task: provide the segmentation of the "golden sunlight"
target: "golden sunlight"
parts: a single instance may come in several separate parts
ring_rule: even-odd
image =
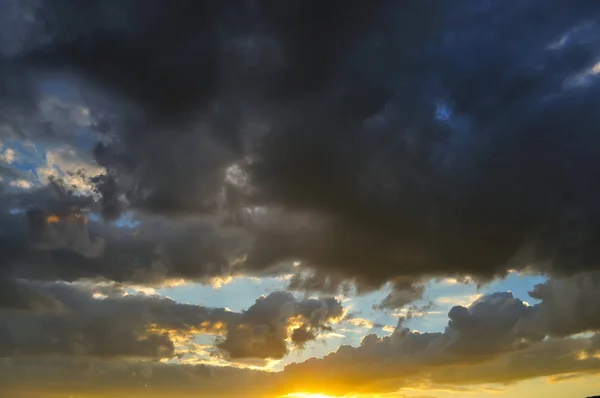
[[[317,393],[293,393],[282,396],[281,398],[332,398],[331,396],[323,394]]]

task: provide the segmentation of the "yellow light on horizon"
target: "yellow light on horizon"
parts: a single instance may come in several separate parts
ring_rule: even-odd
[[[334,398],[328,395],[317,393],[293,393],[282,396],[282,398]]]

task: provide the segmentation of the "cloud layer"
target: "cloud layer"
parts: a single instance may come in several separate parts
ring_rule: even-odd
[[[591,318],[586,314],[599,313],[598,302],[585,300],[590,293],[598,290],[598,286],[589,284],[582,290],[578,290],[578,281],[594,279],[592,275],[580,275],[576,278],[552,280],[537,286],[531,294],[534,298],[543,290],[549,291],[539,305],[528,306],[508,292],[500,292],[481,297],[467,307],[455,306],[448,312],[449,324],[443,332],[427,333],[411,331],[403,325],[405,319],[401,318],[399,324],[389,336],[379,337],[375,334],[366,335],[358,347],[344,346],[322,358],[312,358],[302,363],[288,365],[284,371],[285,389],[321,392],[335,394],[393,392],[403,387],[419,386],[432,388],[446,385],[463,386],[488,383],[508,383],[536,377],[572,373],[600,373],[600,348],[597,335],[566,337],[585,332],[598,332],[597,316]],[[568,332],[556,329],[556,325],[566,325]],[[569,295],[557,295],[557,286]],[[572,299],[575,291],[579,299]]]
[[[80,297],[76,302],[85,307],[87,316],[102,320],[86,331],[73,328],[85,315],[72,310],[69,317],[60,305],[51,313],[29,314],[29,322],[44,322],[43,331],[36,335],[36,327],[23,327],[16,336],[3,334],[2,342],[14,348],[14,339],[29,339],[28,352],[12,353],[0,365],[5,390],[26,392],[22,387],[36,380],[33,396],[58,379],[65,393],[87,395],[100,391],[145,396],[159,395],[169,391],[174,396],[185,396],[192,391],[226,397],[236,397],[242,392],[227,381],[234,377],[249,396],[270,397],[295,391],[316,392],[334,395],[392,393],[401,389],[463,389],[473,386],[497,383],[511,383],[537,377],[550,376],[557,378],[600,373],[600,341],[597,334],[551,337],[556,333],[551,329],[540,331],[548,325],[547,318],[562,319],[566,323],[579,305],[570,299],[544,299],[536,306],[529,306],[505,291],[481,297],[467,307],[455,306],[448,312],[449,324],[443,332],[424,333],[408,330],[403,319],[389,336],[366,335],[358,347],[344,345],[322,358],[315,358],[286,366],[282,372],[275,373],[189,364],[167,364],[155,362],[107,361],[113,355],[169,356],[174,354],[173,346],[182,343],[181,337],[189,333],[220,333],[227,328],[224,342],[218,346],[232,357],[280,357],[284,339],[294,340],[294,335],[312,336],[325,329],[327,320],[341,316],[341,307],[332,300],[313,300],[297,301],[283,291],[260,299],[243,313],[176,303],[163,298],[148,296],[123,296],[111,286],[103,289],[104,298],[94,298],[97,308]],[[64,305],[77,294],[90,293],[80,288],[54,286],[56,300]],[[599,330],[598,326],[581,322],[570,333]],[[547,282],[535,290],[573,283],[572,279]],[[69,318],[69,329],[56,334],[59,322],[49,314],[60,314],[63,326]],[[13,318],[4,328],[14,328],[25,323]],[[133,338],[131,331],[148,334],[146,338]],[[73,337],[70,350],[66,350],[65,337]],[[152,326],[142,330],[143,320]],[[111,318],[99,318],[102,311]],[[536,329],[523,329],[523,324]],[[289,332],[281,332],[287,324]]]

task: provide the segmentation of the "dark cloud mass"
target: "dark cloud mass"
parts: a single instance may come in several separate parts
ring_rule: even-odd
[[[532,264],[540,270],[559,273],[593,268],[597,262],[597,171],[595,66],[598,6],[594,2],[530,1],[512,5],[461,1],[450,4],[433,1],[385,2],[292,1],[284,6],[270,0],[222,3],[209,1],[167,3],[126,1],[81,3],[8,1],[12,22],[2,28],[3,77],[12,71],[11,65],[24,65],[17,81],[32,86],[31,90],[5,89],[3,99],[25,112],[35,112],[35,86],[43,77],[56,75],[85,90],[95,127],[105,138],[94,151],[96,161],[110,171],[110,176],[96,178],[102,215],[111,220],[128,207],[168,215],[187,214],[216,215],[250,233],[246,269],[262,270],[285,260],[298,260],[329,277],[352,278],[370,287],[398,277],[418,280],[422,275],[472,274],[483,279]],[[255,220],[256,208],[279,214],[265,223]],[[212,263],[228,274],[227,260],[213,258]],[[241,174],[231,179],[234,163]],[[28,91],[33,105],[24,108]],[[18,123],[7,115],[6,124]]]
[[[128,208],[171,216],[197,214],[240,228],[247,237],[237,250],[247,254],[243,272],[261,272],[283,261],[301,261],[325,278],[352,279],[366,287],[376,287],[391,279],[403,278],[405,286],[425,275],[470,274],[484,279],[530,265],[544,272],[563,273],[595,268],[598,257],[597,170],[596,119],[597,6],[594,2],[528,1],[517,4],[424,1],[390,2],[291,1],[284,6],[274,1],[227,2],[185,1],[175,3],[129,1],[95,2],[7,2],[10,16],[1,31],[2,82],[17,69],[14,83],[31,89],[17,89],[6,82],[3,124],[33,139],[60,142],[66,121],[45,123],[53,133],[41,133],[42,127],[23,128],[21,115],[38,113],[39,83],[53,77],[83,90],[91,119],[90,125],[103,137],[92,154],[110,174],[93,178],[100,200],[95,208],[109,221]],[[186,269],[198,275],[232,273],[225,254],[207,248],[211,271]],[[95,265],[98,273],[114,278],[110,271]]]

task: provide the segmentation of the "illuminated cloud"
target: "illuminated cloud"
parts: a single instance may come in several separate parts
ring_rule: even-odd
[[[371,329],[374,327],[374,323],[368,319],[353,317],[349,319],[347,319],[347,322],[357,327],[369,329]]]
[[[106,170],[96,164],[90,159],[86,159],[73,148],[65,147],[46,152],[46,163],[37,168],[36,172],[41,184],[47,184],[51,178],[60,178],[66,186],[80,193],[91,193],[95,186],[90,179],[96,176],[105,174]]]
[[[190,374],[202,369],[211,374],[227,362],[209,359],[215,352],[213,346],[203,346],[193,342],[193,336],[201,333],[225,337],[217,346],[226,351],[236,366],[247,367],[254,363],[242,357],[275,358],[287,354],[286,341],[300,345],[321,335],[325,336],[330,326],[345,316],[340,303],[334,300],[296,300],[289,293],[279,292],[259,299],[246,311],[239,313],[174,302],[158,296],[127,295],[120,288],[87,283],[83,285],[50,284],[25,286],[32,292],[37,292],[39,303],[36,309],[4,312],[3,345],[13,348],[3,366],[9,366],[10,372],[17,372],[15,366],[33,366],[19,357],[35,355],[46,364],[48,355],[62,355],[85,358],[96,364],[81,384],[74,385],[73,374],[62,374],[64,383],[82,394],[98,382],[98,377],[109,374],[127,379],[124,392],[138,387],[136,372],[131,372],[132,367],[151,366],[154,375],[163,371],[173,375]],[[403,318],[389,336],[379,337],[373,334],[366,336],[359,347],[342,346],[322,359],[312,358],[302,363],[288,365],[283,372],[268,376],[246,370],[245,377],[269,378],[269,385],[256,385],[249,391],[270,396],[288,391],[311,391],[332,394],[387,394],[402,388],[416,391],[460,389],[467,385],[487,385],[495,383],[509,383],[548,375],[553,383],[564,378],[600,372],[600,347],[598,335],[540,339],[523,333],[521,326],[524,322],[546,324],[536,313],[554,310],[553,303],[543,301],[535,307],[528,307],[509,293],[496,293],[481,297],[467,307],[454,306],[448,315],[450,319],[444,333],[422,333],[405,328]],[[172,365],[104,364],[93,358],[116,355],[172,356],[182,354]],[[144,380],[152,385],[151,394],[157,394],[170,384],[160,378],[147,376]],[[196,386],[196,378],[182,380],[176,391],[182,394]],[[53,372],[53,366],[36,368],[41,382]],[[350,317],[344,321],[360,327],[371,326],[368,320]],[[16,381],[28,376],[24,374],[6,384],[17,389]],[[235,396],[235,388],[221,392],[224,397]],[[64,358],[62,367],[78,360]],[[16,337],[6,333],[20,328]],[[590,330],[594,327],[581,327],[571,331]],[[68,336],[74,337],[69,346],[65,344]],[[193,363],[206,364],[201,369]],[[88,326],[77,330],[76,325]],[[111,391],[119,391],[118,384]],[[31,333],[40,330],[39,336]]]
[[[227,334],[224,340],[218,343],[218,347],[227,352],[232,359],[251,357],[258,358],[281,358],[288,353],[287,341],[288,337],[298,347],[302,347],[309,341],[314,341],[321,332],[327,332],[332,330],[331,323],[339,321],[343,317],[344,313],[341,303],[334,299],[308,299],[300,301],[296,301],[292,294],[285,292],[276,292],[259,299],[243,313],[243,318],[238,322],[229,324]]]
[[[14,150],[11,148],[9,148],[0,153],[0,161],[10,164],[14,162],[16,158],[16,154]],[[0,144],[0,149],[2,148]]]
[[[600,346],[598,336],[531,339],[525,338],[519,325],[525,321],[546,323],[534,314],[534,310],[513,297],[511,293],[497,293],[479,298],[468,307],[454,306],[448,314],[450,320],[444,332],[436,333],[422,333],[410,330],[403,326],[403,318],[390,336],[380,337],[374,334],[365,336],[359,347],[343,346],[321,359],[312,358],[302,363],[288,365],[283,372],[285,388],[325,392],[333,394],[378,392],[390,393],[404,387],[433,390],[442,386],[460,386],[493,383],[509,383],[542,376],[553,376],[555,381],[562,375],[575,375],[600,372]],[[549,304],[542,302],[539,306],[540,310]],[[553,311],[552,307],[543,310]]]

